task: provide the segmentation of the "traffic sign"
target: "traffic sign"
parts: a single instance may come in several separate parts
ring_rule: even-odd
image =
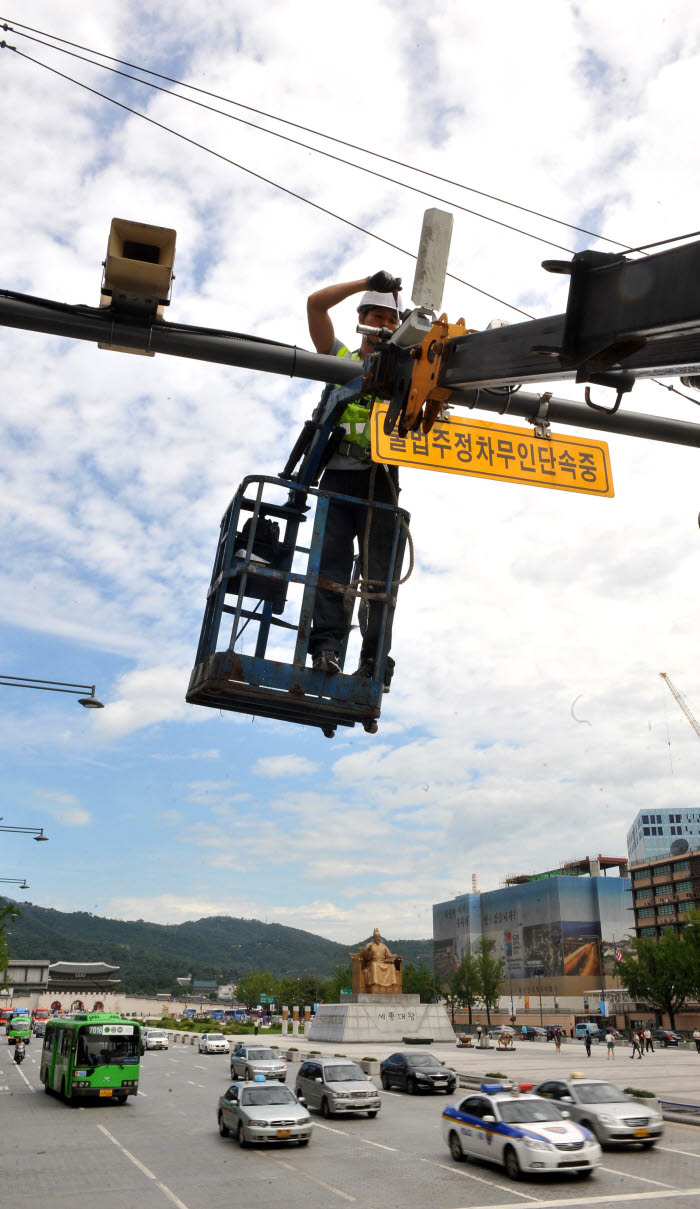
[[[261,1004],[271,1004],[275,1002],[274,996],[272,996],[261,994],[259,998]]]
[[[574,436],[552,434],[550,439],[538,437],[528,428],[506,426],[470,417],[450,417],[449,421],[436,423],[427,435],[419,430],[410,432],[405,438],[400,437],[397,429],[389,435],[385,434],[383,424],[388,404],[378,403],[373,407],[371,448],[374,461],[497,480],[613,498],[614,491],[608,446],[605,441]]]

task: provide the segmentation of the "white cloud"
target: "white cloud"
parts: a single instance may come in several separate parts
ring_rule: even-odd
[[[394,631],[397,670],[376,737],[341,729],[330,745],[311,729],[185,705],[222,514],[244,474],[277,472],[321,390],[317,385],[182,358],[121,356],[81,343],[3,327],[3,410],[0,422],[0,653],[3,669],[95,682],[104,711],[82,712],[71,699],[3,700],[0,739],[19,810],[36,810],[35,783],[51,784],[55,809],[134,811],[143,830],[159,815],[177,825],[142,897],[123,892],[138,914],[236,909],[265,917],[258,882],[261,862],[271,860],[283,919],[352,939],[378,924],[389,935],[430,932],[429,904],[467,887],[473,869],[485,889],[516,868],[546,867],[581,850],[580,817],[593,821],[585,842],[624,855],[624,834],[639,807],[695,801],[697,742],[657,675],[663,669],[697,702],[697,451],[611,435],[615,498],[607,501],[409,470],[401,477],[417,553],[413,576],[401,589]],[[664,8],[591,0],[583,9],[543,0],[534,14],[513,0],[476,8],[449,0],[435,13],[375,0],[371,36],[351,3],[308,7],[306,37],[298,42],[299,6],[274,0],[258,10],[214,2],[201,12],[188,1],[158,20],[130,1],[113,12],[73,3],[57,6],[26,0],[23,19],[80,43],[184,78],[442,175],[632,244],[695,229],[694,107],[700,50],[691,0]],[[414,261],[9,54],[0,85],[5,110],[20,116],[4,133],[6,241],[1,286],[51,298],[96,303],[110,220],[117,213],[177,228],[178,244],[171,321],[237,330],[308,346],[305,295],[323,283],[358,278],[385,264],[411,283]],[[425,198],[208,113],[122,82],[119,93],[155,117],[407,249],[416,248]],[[329,149],[441,195],[455,215],[451,272],[538,316],[562,312],[567,282],[540,269],[541,259],[563,253],[458,209],[455,202],[574,248],[610,244],[332,143]],[[443,308],[478,328],[509,308],[449,279]],[[697,422],[696,408],[650,384],[638,383],[621,408]],[[333,312],[338,334],[351,340],[356,318],[352,297]],[[354,63],[351,88],[328,80],[342,43],[342,61]],[[188,760],[216,760],[216,777],[192,779]],[[80,64],[75,73],[110,92],[100,72]],[[380,115],[367,125],[367,107],[382,79]],[[561,382],[554,394],[583,401],[582,387]],[[56,900],[76,858],[65,850]],[[90,910],[102,890],[75,885]],[[65,71],[65,57],[43,49],[40,56]],[[543,86],[513,88],[525,75]]]
[[[89,824],[92,820],[92,816],[90,812],[79,806],[76,806],[63,809],[51,809],[50,812],[53,818],[59,822],[69,826],[83,826]]]
[[[318,768],[318,764],[302,756],[289,754],[277,756],[264,757],[257,760],[251,770],[253,774],[270,778],[291,777],[314,773]]]

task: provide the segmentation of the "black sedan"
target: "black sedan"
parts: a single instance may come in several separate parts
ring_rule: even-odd
[[[440,1062],[433,1054],[418,1052],[396,1052],[380,1063],[380,1074],[382,1086],[387,1091],[393,1086],[405,1089],[410,1095],[421,1091],[442,1091],[450,1095],[455,1090],[457,1082],[455,1072]]]
[[[664,1048],[668,1046],[676,1047],[686,1039],[674,1031],[661,1028],[651,1030],[654,1043],[659,1045]]]

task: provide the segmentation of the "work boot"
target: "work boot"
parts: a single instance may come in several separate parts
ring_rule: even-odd
[[[361,654],[360,661],[357,669],[355,675],[369,679],[374,679],[374,659],[365,655]],[[384,677],[383,692],[387,694],[390,690],[391,681],[393,676],[395,664],[394,660],[389,656],[386,663]]]
[[[339,653],[332,649],[323,649],[312,656],[312,666],[314,670],[318,670],[330,675],[334,675],[341,672],[341,668],[339,660]]]

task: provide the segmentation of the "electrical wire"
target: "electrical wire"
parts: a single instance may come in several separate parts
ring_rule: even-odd
[[[152,125],[238,169],[294,198],[311,206],[315,209],[360,232],[412,259],[417,259],[417,254],[394,243],[358,224],[265,176],[187,136],[73,77],[54,68],[6,43],[2,42],[0,48],[11,50],[20,57],[81,88],[95,96],[108,101],[123,110],[141,118]],[[528,318],[533,318],[532,314],[449,272],[447,276],[458,283]]]
[[[387,175],[276,131],[268,129],[248,120],[226,112],[216,107],[177,93],[171,90],[74,52],[25,34],[19,34],[28,40],[50,49],[57,50],[75,59],[139,84],[170,97],[198,107],[255,130],[359,171],[461,211],[570,254],[575,255],[573,249],[465,206],[451,199],[447,199],[411,184]],[[148,70],[141,67],[135,70]]]
[[[100,57],[258,115],[451,185],[464,190],[622,248],[627,253],[640,252],[700,235],[699,231],[634,247],[483,191],[361,146],[187,83],[167,75],[17,22],[11,22],[12,31],[22,37],[117,75],[222,116],[378,178],[549,245],[573,255],[572,249],[414,186],[274,131],[140,78],[64,49],[66,45]],[[99,91],[2,42],[3,47],[94,94],[270,185],[404,254],[416,260],[415,254],[262,175]],[[529,318],[534,318],[529,313],[448,272],[447,277]],[[652,382],[695,404],[699,402],[675,387],[651,378]],[[34,38],[21,30],[28,30],[42,37]],[[4,23],[2,28],[8,32],[7,18],[0,18]],[[50,38],[53,42],[44,42],[41,38]]]
[[[225,96],[182,81],[170,76],[99,51],[18,22],[13,21],[9,18],[0,17],[0,21],[4,21],[2,28],[6,30],[10,29],[21,37],[30,37],[20,31],[29,30],[33,33],[52,40],[51,43],[42,42],[41,44],[60,51],[62,47],[51,44],[58,42],[100,57],[168,82],[200,94],[235,106],[257,115],[337,144],[417,173],[475,194],[476,195],[564,227],[604,242],[612,244],[622,249],[626,247],[625,243],[607,237],[583,227],[553,217],[544,213],[478,189],[427,170],[340,138],[314,129],[310,127],[262,110]],[[321,154],[328,154],[313,146],[308,149]],[[371,171],[353,163],[352,166],[364,171]],[[234,115],[223,114],[239,121]],[[266,130],[251,123],[256,129]],[[147,85],[149,81],[139,81]],[[274,130],[265,132],[275,134]],[[346,163],[349,161],[341,160],[340,162]],[[183,101],[190,99],[182,97]],[[99,63],[95,66],[104,66]],[[396,182],[403,185],[405,182]],[[406,184],[407,189],[412,187]],[[569,251],[568,247],[562,250]],[[519,228],[511,228],[517,231]],[[223,111],[214,110],[219,113]],[[35,41],[39,39],[29,39]],[[304,146],[307,144],[298,144]],[[525,234],[529,232],[520,232]]]

